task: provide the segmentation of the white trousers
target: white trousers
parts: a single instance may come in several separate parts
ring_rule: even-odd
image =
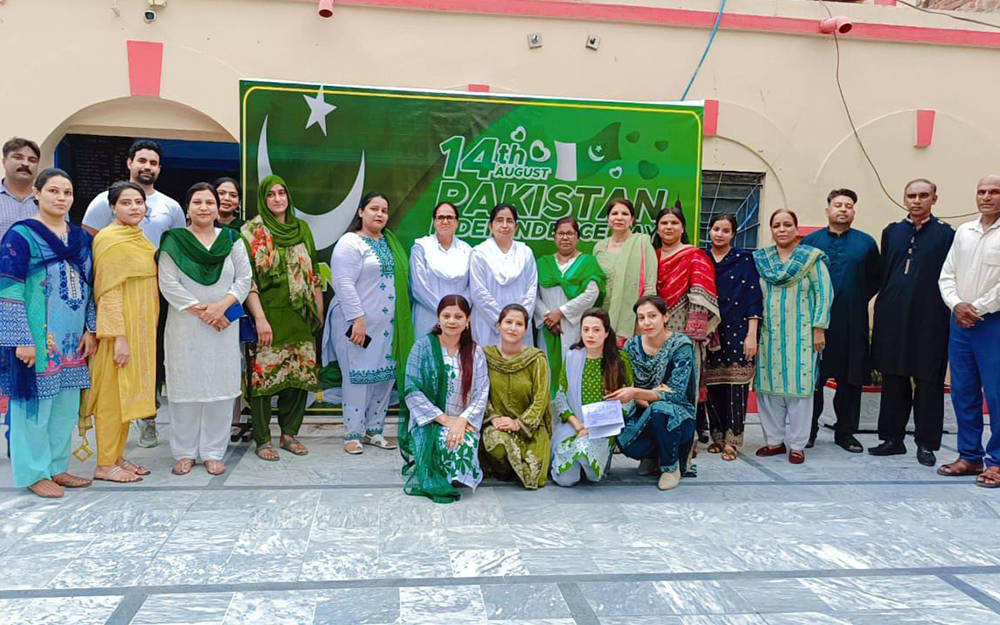
[[[209,460],[222,460],[228,445],[233,416],[233,399],[226,399],[212,402],[173,402],[169,404],[170,418],[170,444],[172,453],[175,459],[187,458],[204,461]]]
[[[345,440],[359,440],[366,434],[382,433],[394,380],[369,384],[354,384],[349,381],[348,376],[344,376],[342,384],[342,404],[345,426]]]
[[[811,432],[813,397],[802,398],[757,394],[758,409],[766,444],[773,447],[784,443],[789,450],[804,450]]]

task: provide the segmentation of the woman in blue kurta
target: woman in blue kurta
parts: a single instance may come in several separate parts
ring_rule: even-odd
[[[771,215],[770,224],[775,245],[754,252],[754,260],[761,279],[763,314],[755,386],[765,445],[757,450],[757,456],[773,456],[787,453],[790,463],[799,464],[805,461],[804,451],[811,429],[812,405],[819,355],[825,346],[825,330],[828,326],[833,292],[825,254],[818,249],[797,243],[798,219],[792,211],[780,209]]]
[[[628,402],[635,399],[635,409],[625,420],[625,425],[618,437],[618,444],[626,456],[640,460],[640,475],[660,474],[658,486],[662,491],[677,487],[682,476],[693,477],[695,472],[691,459],[694,445],[697,390],[693,341],[682,333],[666,330],[669,317],[666,301],[657,296],[643,296],[634,307],[640,333],[627,341],[624,349],[633,367],[634,386],[620,389],[607,395],[604,399]]]
[[[758,325],[761,315],[761,293],[758,274],[750,250],[732,248],[731,244],[737,230],[736,219],[728,214],[715,215],[710,224],[710,237],[712,245],[708,255],[715,267],[716,283],[721,321],[710,339],[704,374],[707,391],[707,407],[712,444],[707,448],[710,453],[721,453],[723,460],[734,461],[743,442],[744,426],[750,384],[754,375],[754,358],[756,354]]]
[[[0,246],[0,386],[11,393],[11,462],[14,486],[27,487],[37,495],[48,498],[62,497],[65,488],[88,487],[92,481],[67,473],[72,433],[79,419],[80,390],[91,385],[86,359],[96,351],[96,313],[90,285],[92,280],[91,235],[65,220],[73,201],[72,181],[64,171],[51,168],[40,173],[35,182],[35,196],[40,210],[34,217],[18,222],[6,233]]]

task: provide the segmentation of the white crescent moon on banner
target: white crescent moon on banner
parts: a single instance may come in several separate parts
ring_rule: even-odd
[[[321,250],[333,245],[346,230],[357,211],[364,190],[365,170],[365,155],[363,150],[361,156],[356,178],[347,196],[332,210],[318,215],[310,214],[300,210],[296,215],[308,224],[312,232],[316,249]],[[258,183],[272,173],[267,144],[267,135],[268,117],[266,116],[263,122],[259,140],[257,161]]]

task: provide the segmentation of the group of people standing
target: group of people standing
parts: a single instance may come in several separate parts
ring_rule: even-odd
[[[878,456],[902,452],[908,410],[916,408],[918,458],[924,464],[940,444],[948,308],[952,310],[952,391],[963,429],[960,460],[938,470],[945,475],[979,474],[982,486],[1000,485],[999,450],[981,445],[982,415],[970,409],[984,388],[992,409],[997,399],[995,350],[985,347],[1000,331],[997,277],[1000,178],[984,178],[978,193],[982,221],[959,230],[964,245],[952,247],[953,230],[929,214],[937,192],[928,180],[912,181],[904,194],[910,216],[884,231],[881,254],[871,237],[851,228],[857,195],[843,188],[828,196],[828,226],[799,242],[797,216],[779,209],[769,219],[774,246],[754,251],[732,248],[739,225],[731,215],[712,217],[708,252],[690,244],[680,204],[658,212],[652,237],[635,232],[636,211],[628,199],[613,199],[605,208],[611,234],[589,254],[579,251],[580,226],[571,216],[554,223],[555,253],[537,259],[517,236],[518,208],[500,203],[490,213],[488,239],[473,248],[456,236],[461,217],[457,207],[444,201],[431,214],[434,231],[407,250],[389,227],[390,198],[368,193],[331,254],[333,297],[327,310],[310,227],[297,217],[291,191],[281,177],[270,175],[259,183],[255,218],[239,220],[240,185],[230,178],[192,185],[181,205],[154,190],[163,151],[152,141],[136,141],[129,154],[130,181],[117,183],[90,204],[81,229],[67,221],[73,190],[68,173],[52,168],[32,177],[34,208],[0,235],[0,388],[11,397],[11,451],[14,483],[47,498],[91,482],[67,472],[72,427],[96,429],[98,458],[95,480],[138,481],[150,470],[123,457],[129,425],[155,415],[159,380],[165,382],[175,474],[188,474],[199,461],[211,475],[220,475],[235,404],[245,397],[250,407],[256,454],[264,462],[309,452],[297,438],[309,392],[318,389],[320,363],[340,370],[347,454],[362,455],[366,446],[402,451],[407,492],[444,502],[457,499],[456,483],[475,488],[486,474],[538,489],[550,479],[563,486],[604,479],[616,450],[639,461],[639,473],[656,476],[663,491],[692,475],[699,434],[729,462],[740,454],[750,385],[756,390],[766,444],[755,453],[801,463],[815,440],[825,380],[836,379],[837,445],[856,453],[861,386],[869,372],[868,303],[877,292],[871,354],[884,380]],[[623,426],[616,435],[590,436],[586,416],[602,401],[621,408]],[[16,139],[4,146],[4,168],[13,187],[33,152],[35,169],[40,155],[33,143]],[[394,387],[401,403],[398,441],[383,432]],[[146,420],[140,441],[156,440],[155,424]],[[280,433],[275,447],[269,423],[276,408]]]

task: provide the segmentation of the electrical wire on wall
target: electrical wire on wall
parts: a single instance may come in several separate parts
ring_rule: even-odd
[[[947,17],[951,19],[979,25],[1000,30],[1000,24],[992,23],[958,15],[953,11],[942,11],[931,9],[907,2],[904,0],[896,0],[897,3],[925,13]]]
[[[834,39],[836,54],[835,79],[839,94],[849,123],[857,143],[874,174],[883,193],[894,204],[906,212],[907,208],[891,195],[885,186],[879,171],[867,150],[860,136],[852,115],[842,84],[840,75],[841,63],[841,56],[838,31],[834,29],[832,34]],[[959,218],[979,215],[979,211],[971,213],[956,215],[940,215],[939,218]],[[833,15],[823,0],[818,1],[831,19]],[[934,13],[935,11],[928,11]]]
[[[707,56],[717,34],[724,11],[726,0],[722,0],[712,29],[705,48],[701,57],[680,99],[681,101],[685,100]]]

